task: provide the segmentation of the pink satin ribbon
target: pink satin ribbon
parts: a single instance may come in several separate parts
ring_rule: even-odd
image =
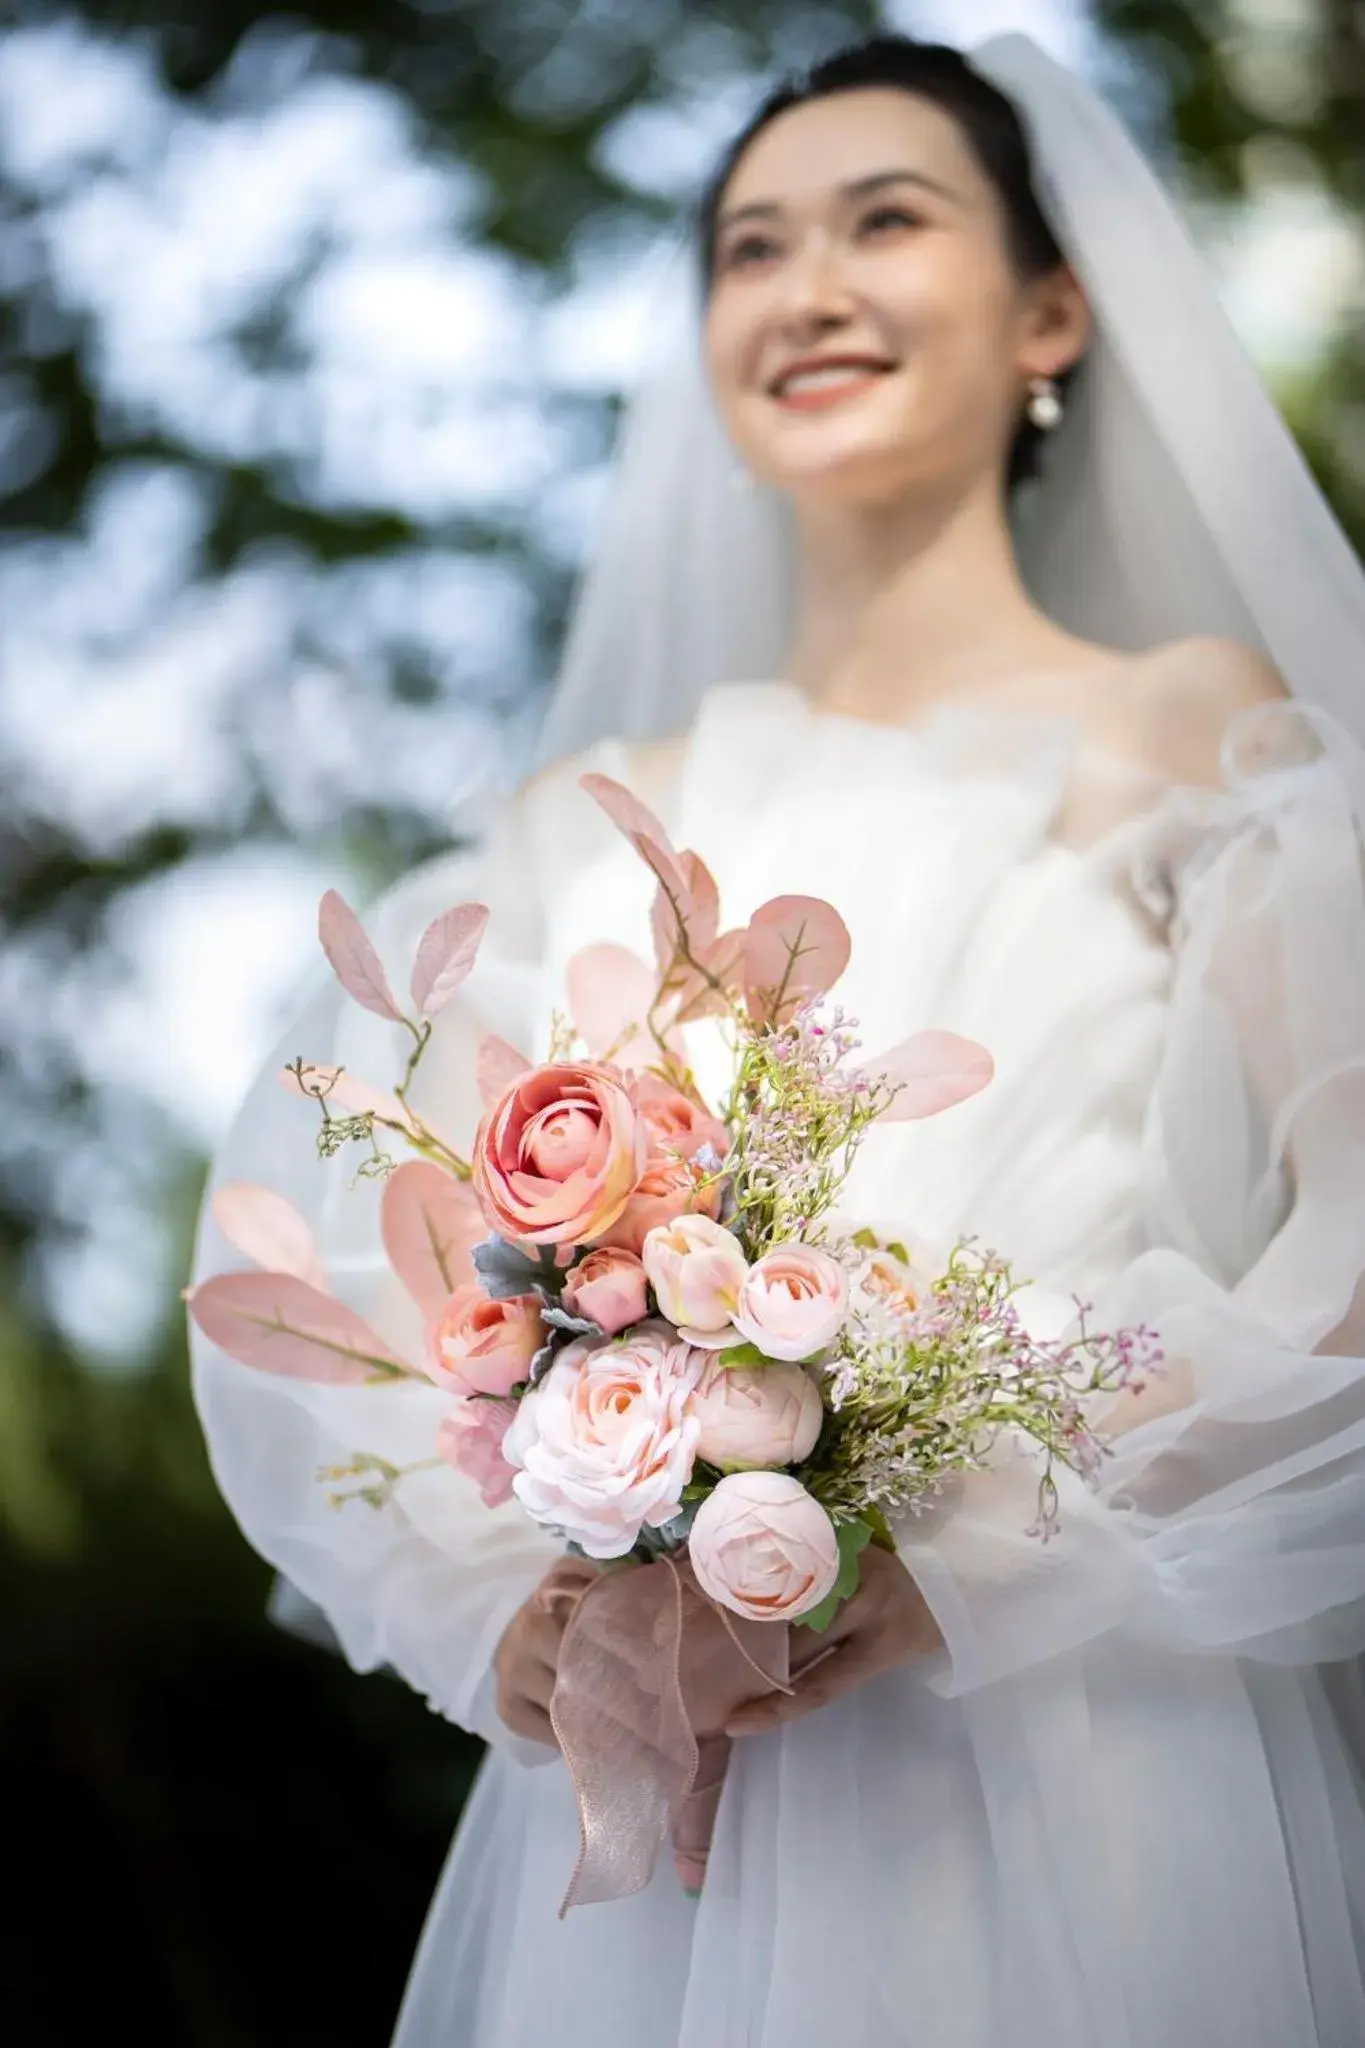
[[[672,1830],[679,1876],[690,1889],[700,1888],[730,1748],[723,1728],[738,1705],[774,1690],[789,1691],[789,1628],[781,1623],[748,1622],[720,1608],[701,1591],[686,1560],[666,1558],[645,1566],[631,1562],[605,1569],[584,1586],[579,1570],[546,1587],[547,1598],[574,1600],[561,1644],[550,1718],[574,1784],[580,1819],[580,1851],[559,1913],[562,1919],[573,1905],[626,1897],[650,1882],[660,1849]]]

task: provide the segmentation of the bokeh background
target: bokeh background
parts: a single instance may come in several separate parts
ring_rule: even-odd
[[[233,0],[12,1],[0,16],[0,1689],[0,1836],[11,1878],[0,1928],[0,2013],[9,2038],[64,2045],[121,2022],[148,2048],[383,2043],[422,1913],[478,1752],[391,1679],[361,1679],[263,1620],[268,1578],[217,1503],[188,1393],[180,1300],[203,1166],[312,951],[316,896],[333,882],[360,899],[461,830],[471,791],[518,759],[548,679],[575,565],[589,546],[619,394],[649,337],[649,251],[772,74],[882,25],[959,41],[1024,27],[1105,87],[1180,188],[1231,310],[1356,544],[1365,540],[1365,22],[1356,0],[942,0],[880,6],[777,0],[312,0],[282,11]]]

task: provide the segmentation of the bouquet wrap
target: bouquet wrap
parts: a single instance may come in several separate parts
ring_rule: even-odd
[[[732,1616],[702,1593],[685,1558],[666,1556],[649,1565],[628,1564],[585,1578],[571,1560],[551,1571],[536,1597],[545,1605],[568,1607],[550,1716],[575,1787],[580,1823],[580,1852],[561,1908],[630,1895],[646,1886],[670,1832],[679,1879],[694,1892],[702,1883],[730,1748],[723,1729],[735,1707],[768,1691],[789,1689],[789,1630]]]

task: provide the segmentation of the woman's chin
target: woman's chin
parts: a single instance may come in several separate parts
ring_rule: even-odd
[[[766,481],[798,506],[812,510],[872,508],[904,496],[913,483],[905,463],[888,464],[886,446],[882,444],[874,447],[851,448],[829,453],[823,458],[774,465],[767,473]]]

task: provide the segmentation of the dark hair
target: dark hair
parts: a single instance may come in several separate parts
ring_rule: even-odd
[[[719,208],[735,169],[757,136],[789,108],[854,90],[883,87],[902,90],[936,104],[954,119],[999,196],[1004,212],[1008,250],[1019,277],[1029,279],[1045,274],[1066,260],[1042,211],[1034,186],[1029,142],[1014,104],[955,49],[899,36],[876,37],[838,52],[802,76],[784,81],[768,96],[728,148],[704,192],[698,215],[698,241],[705,290],[709,293],[714,275]],[[1007,469],[1010,488],[1036,473],[1043,432],[1024,416],[1016,432]],[[1064,388],[1075,369],[1064,371],[1056,381]]]

